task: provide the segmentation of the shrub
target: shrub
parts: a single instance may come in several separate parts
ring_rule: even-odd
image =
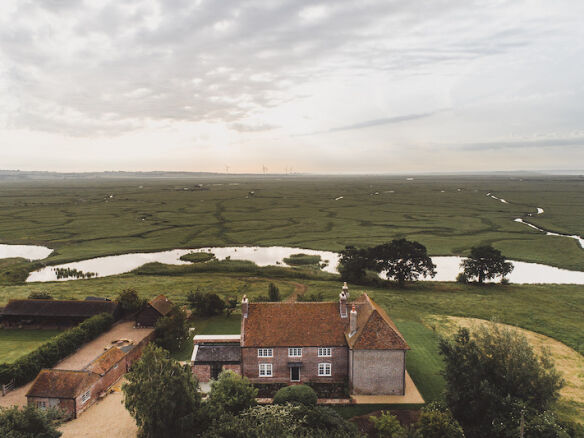
[[[171,352],[175,352],[180,351],[183,346],[190,338],[188,325],[185,313],[183,310],[175,306],[169,314],[156,322],[155,329],[155,340],[156,344]]]
[[[123,313],[123,314],[128,315],[135,313],[142,309],[145,306],[146,302],[145,300],[140,298],[136,290],[129,288],[121,291],[117,298],[117,302],[118,302]]]
[[[445,437],[454,438],[465,438],[462,429],[456,420],[452,416],[451,412],[446,408],[437,403],[431,403],[422,409],[422,412],[416,425],[416,429],[423,438],[441,438]]]
[[[458,283],[462,283],[465,284],[469,282],[468,277],[464,272],[462,272],[457,275],[456,280]]]
[[[286,404],[284,403],[302,404],[308,406],[315,406],[317,402],[317,394],[312,388],[303,384],[299,385],[287,386],[278,390],[274,397],[273,402],[275,404]]]
[[[52,295],[48,292],[44,291],[40,291],[36,292],[31,292],[28,297],[28,299],[32,299],[47,300],[53,299]]]
[[[378,433],[378,437],[397,438],[402,438],[405,433],[405,429],[401,425],[398,419],[388,411],[382,411],[381,416],[374,416],[368,417],[373,424]]]
[[[216,294],[212,293],[203,293],[197,290],[194,294],[191,290],[187,296],[187,299],[191,308],[199,315],[204,316],[212,316],[221,314],[226,306],[225,302]]]
[[[0,436],[8,438],[29,438],[33,437],[44,438],[58,438],[63,434],[56,429],[56,421],[59,417],[59,411],[53,409],[47,410],[43,410],[28,406],[21,408],[17,406],[13,406],[9,408],[0,408]]]

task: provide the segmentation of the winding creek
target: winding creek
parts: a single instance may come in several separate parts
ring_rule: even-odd
[[[66,281],[71,279],[57,279],[56,269],[63,268],[68,268],[86,272],[95,272],[100,277],[125,273],[137,268],[146,263],[155,262],[177,265],[190,263],[180,260],[181,256],[193,251],[206,251],[211,252],[221,261],[228,257],[233,260],[251,260],[259,266],[277,265],[287,266],[282,259],[298,253],[321,256],[321,262],[327,263],[323,270],[330,273],[337,273],[339,254],[335,252],[276,246],[278,247],[211,247],[195,249],[180,249],[151,253],[136,253],[113,256],[102,257],[54,266],[49,266],[31,273],[26,282]],[[508,278],[513,283],[523,283],[536,284],[551,283],[584,284],[584,272],[567,270],[540,264],[512,261],[515,268]],[[436,256],[431,258],[437,267],[437,274],[434,281],[455,281],[457,275],[460,271],[460,264],[463,258],[454,256]]]
[[[580,247],[584,249],[584,238],[578,235],[574,235],[559,233],[552,232],[545,230],[522,218],[515,218],[514,221],[523,224],[540,232],[544,233],[548,236],[552,236],[565,237],[569,238],[574,239],[579,243]],[[497,197],[491,193],[487,193],[486,197],[487,196],[493,199],[498,200],[503,203],[508,204],[510,203],[504,199]],[[537,211],[536,211],[535,215],[539,215],[544,213],[544,209],[539,207],[535,207]],[[534,216],[534,213],[529,213],[525,216],[530,217]]]

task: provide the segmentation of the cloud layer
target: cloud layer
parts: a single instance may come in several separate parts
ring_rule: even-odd
[[[509,166],[534,168],[546,162],[553,167],[572,167],[582,157],[581,146],[584,88],[584,32],[581,25],[584,7],[581,1],[477,1],[439,0],[434,2],[377,0],[316,2],[311,1],[111,0],[4,0],[0,17],[0,146],[6,161],[0,167],[41,168],[48,165],[64,170],[165,167],[188,170],[221,170],[226,160],[236,172],[258,170],[260,161],[274,168],[289,166],[308,171],[353,171],[438,170],[434,159],[424,164],[432,153],[445,159],[444,170],[467,169],[482,150],[498,152],[481,163],[495,169],[507,149],[541,148],[549,138],[557,149],[552,160],[547,162],[544,150]],[[564,162],[556,153],[563,146]],[[393,164],[380,164],[391,157]]]

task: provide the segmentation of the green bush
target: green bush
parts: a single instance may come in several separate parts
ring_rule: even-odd
[[[113,322],[112,316],[106,313],[103,313],[92,317],[83,322],[78,326],[62,333],[41,345],[35,350],[20,358],[16,362],[9,364],[0,364],[0,384],[6,384],[13,380],[17,386],[23,385],[36,377],[42,368],[52,368],[59,361],[76,351],[80,346],[96,337],[110,328]]]
[[[391,438],[400,438],[404,437],[405,429],[401,425],[398,419],[388,411],[383,411],[380,416],[374,416],[368,417],[373,424],[378,433],[378,437]]]
[[[287,403],[298,404],[302,404],[308,406],[315,406],[317,402],[317,393],[310,387],[301,383],[301,385],[286,386],[286,387],[280,389],[275,395],[273,401],[274,404],[283,404]]]

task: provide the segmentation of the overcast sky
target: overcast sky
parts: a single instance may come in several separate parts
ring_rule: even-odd
[[[0,169],[79,171],[112,170],[172,170],[261,172],[263,164],[272,172],[371,172],[544,169],[582,169],[584,158],[584,0],[501,1],[441,0],[336,0],[331,2],[267,0],[0,0]]]

